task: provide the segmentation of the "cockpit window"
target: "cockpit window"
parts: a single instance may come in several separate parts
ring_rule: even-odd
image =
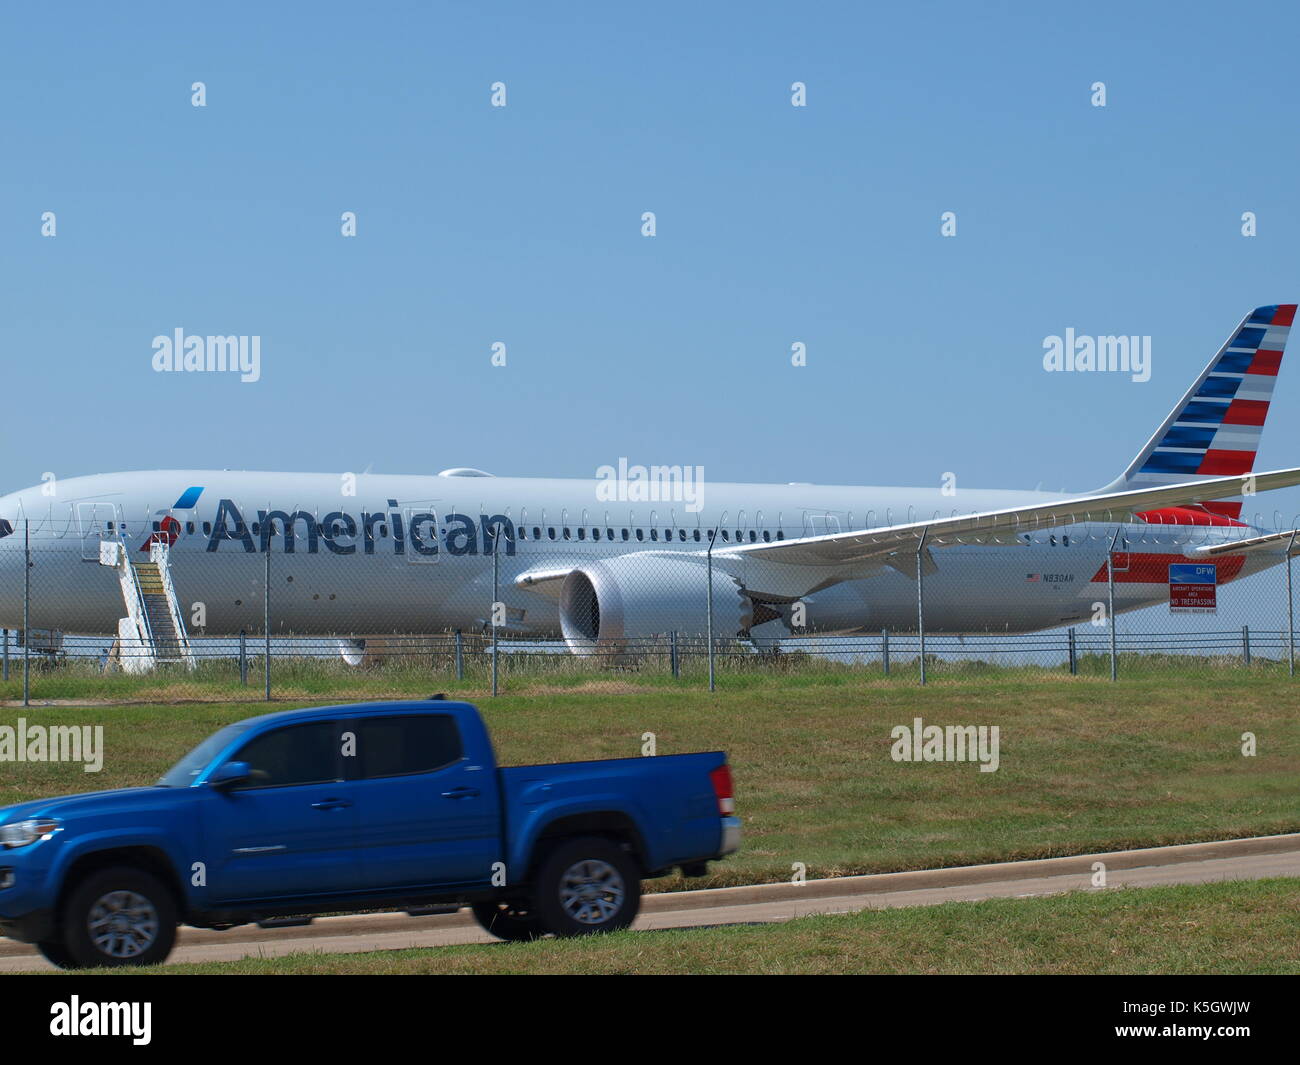
[[[8,536],[13,533],[13,525],[6,519],[0,519],[0,538]]]

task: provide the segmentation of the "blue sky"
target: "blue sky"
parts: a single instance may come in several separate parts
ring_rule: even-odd
[[[709,479],[934,485],[949,470],[966,486],[1091,489],[1118,475],[1242,315],[1257,305],[1300,300],[1293,64],[1296,16],[1286,5],[777,4],[207,5],[7,5],[0,17],[0,333],[5,347],[0,492],[71,474],[163,466],[419,473],[472,464],[500,474],[585,476],[625,455],[633,462],[702,464]],[[152,372],[152,338],[180,327],[198,333],[261,336],[262,380]],[[1044,372],[1042,338],[1065,332],[1152,335],[1152,379]],[[1284,365],[1256,469],[1300,465],[1300,368]],[[1295,515],[1300,495],[1286,492],[1264,505]],[[357,212],[358,237],[340,236],[341,212]],[[941,212],[957,212],[957,237],[940,237]],[[1258,237],[1241,236],[1241,212],[1257,212]],[[489,86],[504,81],[509,106],[491,108]],[[790,106],[792,82],[807,83],[807,108]],[[1092,82],[1106,82],[1107,107],[1090,106]],[[807,344],[808,366],[790,366],[793,342]],[[192,82],[206,83],[207,107],[191,107]],[[57,237],[40,235],[44,211],[57,213]],[[642,212],[656,212],[657,236],[641,236]],[[507,344],[507,367],[489,364],[495,341]]]

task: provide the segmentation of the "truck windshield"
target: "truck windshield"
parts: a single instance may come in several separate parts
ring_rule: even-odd
[[[156,786],[169,787],[189,787],[201,771],[207,767],[218,752],[251,726],[252,721],[241,721],[227,726],[206,739],[187,754],[159,779]]]

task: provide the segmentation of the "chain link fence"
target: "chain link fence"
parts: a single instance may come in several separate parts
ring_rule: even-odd
[[[372,541],[346,552],[274,525],[214,551],[199,529],[22,521],[0,540],[0,619],[4,658],[0,694],[6,701],[248,699],[422,695],[457,684],[494,693],[557,680],[580,682],[625,674],[711,688],[728,675],[834,670],[906,684],[1006,670],[1122,679],[1155,673],[1242,669],[1295,671],[1291,544],[1206,562],[1187,555],[1212,532],[1190,528],[1171,544],[1167,527],[1089,525],[1003,534],[994,541],[928,544],[855,568],[850,580],[829,565],[810,591],[808,571],[748,549],[790,536],[754,530],[523,525],[496,519],[455,539],[457,530],[376,527]]]

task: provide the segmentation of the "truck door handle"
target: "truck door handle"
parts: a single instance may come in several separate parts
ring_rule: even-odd
[[[443,797],[458,799],[472,797],[476,797],[480,795],[479,789],[467,786],[459,786],[442,793]]]
[[[344,799],[339,799],[335,798],[313,803],[311,804],[312,808],[322,810],[330,810],[349,807],[352,805],[351,801]]]

